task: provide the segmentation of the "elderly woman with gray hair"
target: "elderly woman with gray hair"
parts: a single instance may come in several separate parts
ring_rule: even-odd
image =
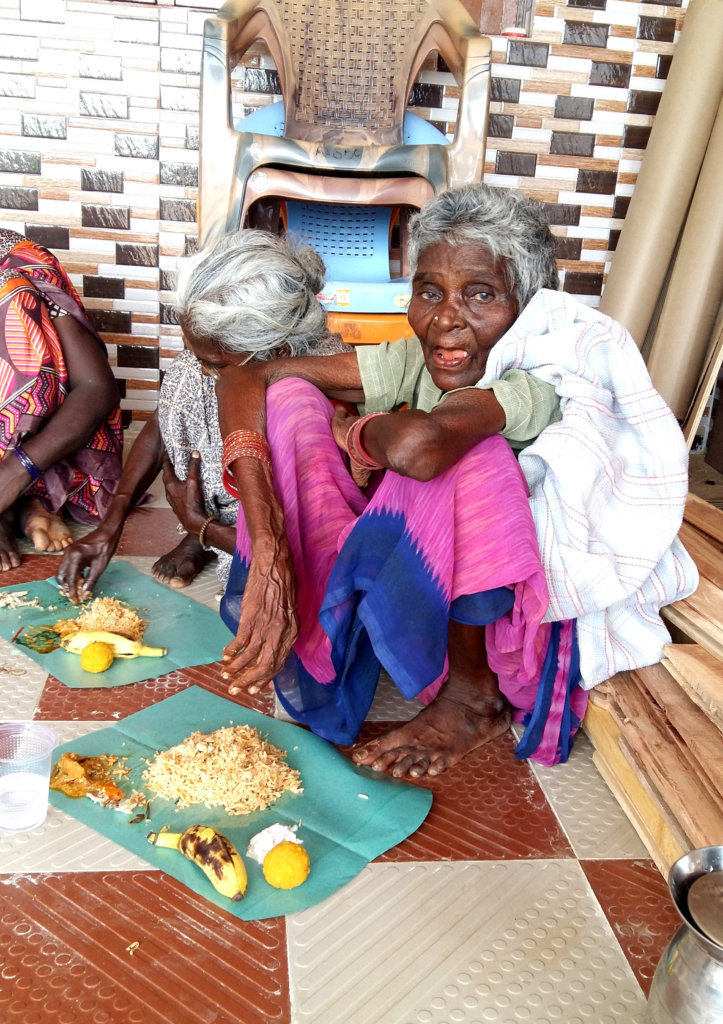
[[[351,750],[354,761],[399,776],[436,775],[508,729],[513,713],[528,726],[516,753],[549,764],[566,758],[591,687],[620,670],[657,662],[668,636],[658,609],[694,590],[697,575],[676,537],[687,491],[687,453],[678,424],[652,385],[634,341],[620,325],[558,290],[553,241],[542,206],[513,192],[475,184],[447,191],[433,199],[410,223],[412,294],[408,315],[415,337],[329,357],[226,364],[216,384],[227,486],[241,497],[236,546],[221,615],[236,635],[224,653],[230,693],[255,692],[273,679],[280,702],[292,716],[332,742],[353,744],[370,707],[382,665],[405,698],[419,698],[426,706],[413,719]],[[207,343],[187,334],[188,345],[203,360]],[[353,415],[329,399],[356,404],[361,415]]]
[[[223,487],[221,471],[222,446],[214,385],[224,367],[283,356],[336,353],[347,350],[345,344],[327,331],[325,312],[315,297],[324,281],[324,265],[318,254],[309,248],[295,250],[284,240],[263,231],[247,230],[225,237],[215,245],[183,261],[180,267],[176,307],[185,336],[195,339],[199,349],[186,347],[173,361],[164,374],[157,409],[147,421],[128,455],[116,495],[99,527],[66,550],[57,578],[74,600],[87,599],[117,547],[126,518],[162,470],[167,498],[185,535],[178,545],[155,562],[151,571],[158,580],[178,589],[189,584],[207,563],[216,557],[219,583],[225,587],[234,546],[238,502]]]

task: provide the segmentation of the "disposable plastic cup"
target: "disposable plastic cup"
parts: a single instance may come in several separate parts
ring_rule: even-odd
[[[18,722],[0,725],[0,830],[7,832],[19,832],[33,829],[44,823],[47,813],[52,751],[57,744],[57,737],[51,729],[37,722]]]

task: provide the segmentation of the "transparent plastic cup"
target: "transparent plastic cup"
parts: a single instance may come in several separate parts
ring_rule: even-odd
[[[19,832],[34,829],[44,822],[47,814],[52,752],[57,744],[57,737],[51,729],[37,722],[0,723],[0,830],[7,832]]]

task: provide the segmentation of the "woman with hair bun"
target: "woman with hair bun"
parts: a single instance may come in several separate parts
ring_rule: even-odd
[[[280,357],[344,352],[348,346],[327,331],[325,313],[316,297],[324,281],[324,263],[313,249],[294,249],[286,240],[265,232],[248,229],[225,237],[180,264],[176,307],[186,346],[165,371],[157,409],[146,423],[129,453],[115,498],[100,526],[66,550],[58,574],[59,581],[73,601],[86,600],[116,549],[127,517],[162,470],[166,495],[185,535],[175,548],[158,558],[151,570],[156,579],[174,588],[186,587],[209,561],[216,558],[219,581],[225,587],[234,546],[238,502],[223,487],[221,468],[222,440],[219,432],[215,382],[226,367]]]

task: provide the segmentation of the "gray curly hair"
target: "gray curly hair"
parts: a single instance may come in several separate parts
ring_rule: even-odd
[[[251,353],[259,360],[271,358],[284,346],[292,356],[305,355],[328,337],[325,312],[316,297],[324,284],[325,268],[322,258],[311,248],[294,249],[286,239],[267,232],[254,229],[245,229],[223,237],[214,244],[180,263],[175,309],[185,328],[197,336],[207,338],[224,351]]]
[[[504,260],[508,285],[516,295],[521,311],[540,288],[558,289],[559,281],[554,254],[554,242],[543,205],[516,192],[483,184],[472,184],[446,190],[436,196],[411,218],[409,228],[409,260],[414,274],[421,253],[430,245],[441,242],[451,245],[472,243],[485,247],[495,259]]]

